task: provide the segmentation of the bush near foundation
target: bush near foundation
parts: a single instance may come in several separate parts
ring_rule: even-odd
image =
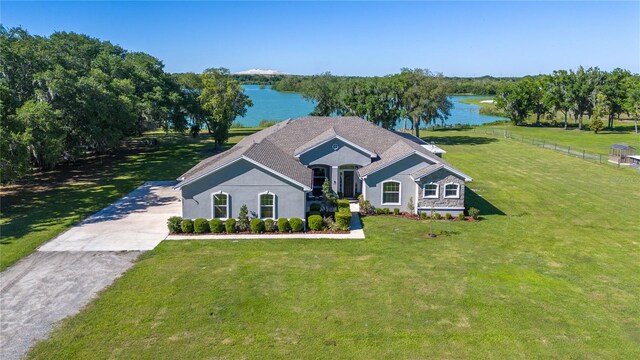
[[[252,233],[262,233],[264,230],[264,222],[262,219],[256,218],[254,218],[250,220],[250,229]]]
[[[213,219],[209,221],[209,227],[211,232],[214,233],[222,233],[224,230],[224,223],[219,219]]]
[[[194,232],[197,233],[205,233],[209,232],[209,224],[207,220],[203,218],[196,218],[194,222]]]
[[[232,218],[230,218],[226,220],[225,225],[225,231],[228,233],[236,233],[236,220]]]
[[[302,232],[304,229],[304,224],[301,218],[292,218],[289,220],[289,224],[292,232]]]
[[[267,232],[273,232],[275,231],[277,227],[275,221],[272,219],[266,219],[264,222],[264,231]]]
[[[319,231],[323,229],[324,224],[322,216],[318,215],[313,215],[308,217],[308,226],[310,230]]]
[[[350,224],[352,216],[351,212],[347,209],[346,208],[346,212],[344,208],[335,213],[335,217],[337,225],[337,227],[341,230],[342,230],[346,231],[350,229]]]
[[[289,222],[287,218],[280,218],[277,220],[277,224],[278,232],[283,233],[285,233],[289,231],[290,230],[290,226]]]
[[[184,233],[193,233],[194,229],[194,224],[193,220],[189,219],[183,219],[181,223],[181,231]]]
[[[170,233],[180,233],[181,231],[181,226],[182,218],[177,216],[173,216],[168,219],[167,223],[168,229]]]

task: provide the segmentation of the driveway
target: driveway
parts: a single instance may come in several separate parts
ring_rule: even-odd
[[[179,191],[172,189],[176,183],[172,181],[147,182],[121,199],[112,204],[40,247],[38,251],[141,251],[154,249],[168,234],[166,220],[171,216],[180,215]]]
[[[37,251],[21,260],[0,274],[0,359],[20,359],[37,340],[46,338],[57,322],[78,312],[95,297],[97,293],[105,288],[134,264],[141,251],[153,249],[168,235],[166,221],[168,217],[180,214],[179,192],[173,189],[174,182],[147,182],[121,199],[112,204],[40,247]]]

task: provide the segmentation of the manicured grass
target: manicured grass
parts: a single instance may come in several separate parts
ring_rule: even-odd
[[[167,241],[142,257],[134,267],[77,316],[65,320],[49,339],[38,344],[28,356],[37,359],[88,358],[474,358],[640,358],[640,227],[637,217],[640,206],[640,177],[635,173],[586,162],[517,142],[488,138],[472,132],[449,131],[438,134],[455,140],[444,146],[448,160],[476,179],[469,184],[468,205],[482,209],[484,220],[476,223],[436,222],[434,228],[439,237],[427,238],[429,223],[383,216],[364,218],[366,240]]]
[[[159,139],[159,147],[149,148],[123,156],[116,156],[100,161],[86,162],[70,168],[37,175],[38,180],[26,181],[27,185],[18,185],[5,188],[6,193],[3,197],[0,224],[2,231],[2,239],[0,243],[0,271],[27,255],[44,242],[50,239],[149,180],[173,180],[204,157],[214,153],[214,143],[205,136],[199,141],[186,136],[166,136],[161,133],[148,134]],[[231,143],[235,143],[243,136],[256,131],[256,129],[233,129]]]
[[[628,122],[622,123],[617,121],[617,125],[623,130],[605,131],[596,134],[592,131],[580,130],[576,128],[566,130],[562,128],[550,127],[521,126],[507,125],[493,125],[479,128],[481,129],[485,128],[508,131],[519,139],[523,136],[526,138],[533,138],[561,145],[583,150],[595,154],[608,154],[610,145],[617,143],[626,143],[640,150],[640,135],[634,133],[630,131]]]
[[[482,107],[484,107],[492,105],[491,103],[483,103],[480,101],[488,100],[492,100],[496,97],[495,96],[489,95],[485,96],[481,96],[468,98],[463,98],[459,100],[459,102],[464,103],[476,105]]]

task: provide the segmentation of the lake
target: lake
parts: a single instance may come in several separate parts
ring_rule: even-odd
[[[237,122],[249,127],[258,125],[261,120],[284,120],[290,118],[295,118],[308,115],[314,108],[314,102],[306,101],[299,93],[286,93],[275,91],[269,85],[262,88],[258,85],[243,85],[246,94],[250,97],[253,102],[253,107],[248,108],[247,114],[243,117],[236,118]],[[454,106],[448,119],[446,124],[464,124],[477,125],[492,122],[498,120],[504,120],[504,118],[479,114],[480,107],[476,105],[463,103],[459,102],[460,99],[469,98],[474,98],[479,96],[451,96],[450,98]]]

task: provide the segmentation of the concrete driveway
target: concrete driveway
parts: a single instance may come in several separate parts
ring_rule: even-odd
[[[121,199],[112,204],[40,247],[38,251],[141,251],[154,249],[168,234],[166,220],[171,216],[179,216],[181,212],[179,198],[179,192],[172,187],[177,183],[171,181],[147,182]]]
[[[37,251],[21,260],[0,274],[0,359],[20,359],[37,340],[46,338],[57,322],[76,313],[93,299],[96,294],[108,286],[133,265],[141,251],[152,249],[168,236],[166,221],[170,216],[180,215],[179,192],[172,189],[176,182],[170,181],[146,183],[117,201],[40,247]]]

